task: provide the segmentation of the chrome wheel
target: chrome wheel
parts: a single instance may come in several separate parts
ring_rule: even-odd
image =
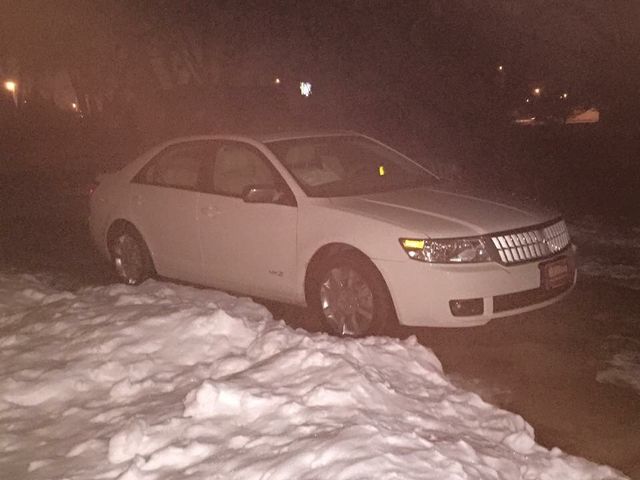
[[[361,336],[367,333],[372,325],[374,317],[374,306],[372,289],[356,270],[348,266],[338,266],[329,270],[320,283],[320,300],[322,311],[333,334],[352,336]]]
[[[130,285],[134,285],[139,283],[145,279],[147,275],[147,265],[144,250],[138,240],[128,233],[124,232],[117,237],[113,242],[112,247],[112,259],[117,275],[126,283]]]

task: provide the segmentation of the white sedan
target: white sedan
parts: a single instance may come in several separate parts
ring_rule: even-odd
[[[151,149],[117,173],[104,176],[92,196],[90,222],[93,239],[124,282],[137,285],[153,274],[231,291],[309,307],[333,334],[357,336],[379,333],[390,321],[412,326],[462,327],[484,324],[492,318],[533,310],[557,301],[570,291],[576,282],[575,252],[562,217],[531,205],[515,206],[443,188],[435,175],[397,151],[369,137],[347,132],[256,136],[210,135],[175,139]]]

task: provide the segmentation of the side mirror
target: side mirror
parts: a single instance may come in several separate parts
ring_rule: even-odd
[[[278,203],[283,196],[283,193],[275,187],[271,186],[250,185],[244,189],[242,197],[246,203]]]

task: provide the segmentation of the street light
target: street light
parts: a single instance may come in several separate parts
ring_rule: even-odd
[[[533,94],[537,96],[540,96],[542,89],[539,87],[537,87],[533,89]]]
[[[5,89],[11,93],[12,95],[13,100],[16,107],[18,106],[17,91],[17,84],[16,82],[11,80],[7,80],[4,84]]]

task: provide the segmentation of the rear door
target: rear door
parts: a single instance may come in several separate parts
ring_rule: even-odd
[[[242,142],[228,141],[218,141],[216,151],[207,171],[207,192],[200,196],[200,234],[203,256],[204,278],[206,283],[223,288],[252,295],[284,300],[292,299],[296,268],[296,253],[297,209],[293,194],[267,158],[253,146]],[[275,187],[284,194],[278,201],[271,203],[246,203],[241,196],[246,188],[253,185]]]
[[[199,242],[197,213],[199,192],[202,190],[203,168],[213,152],[213,142],[204,140],[177,143],[166,148],[149,161],[133,180],[131,206],[134,223],[140,231],[150,250],[157,272],[161,275],[186,281],[198,283],[202,281],[202,260]]]

